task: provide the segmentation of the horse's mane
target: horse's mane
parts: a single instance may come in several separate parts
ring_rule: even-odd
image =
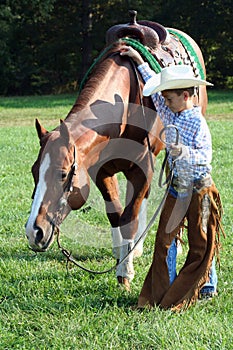
[[[95,64],[90,72],[88,77],[84,84],[80,93],[71,111],[73,112],[78,110],[84,106],[86,106],[99,85],[100,80],[101,81],[108,71],[111,65],[111,60],[107,60],[107,58],[111,57],[115,53],[119,52],[120,48],[122,45],[122,43],[114,43],[111,47],[107,48],[104,49],[102,54],[100,54],[100,59],[97,58]]]

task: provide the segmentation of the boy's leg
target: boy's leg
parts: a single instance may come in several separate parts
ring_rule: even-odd
[[[217,275],[215,263],[215,259],[213,259],[209,274],[209,281],[205,283],[205,284],[200,291],[200,299],[205,298],[210,298],[217,294],[217,284],[218,280]]]
[[[170,279],[167,260],[168,250],[173,241],[180,229],[179,224],[173,228],[173,230],[168,232],[166,228],[167,228],[167,224],[176,203],[176,199],[172,195],[168,194],[167,198],[162,210],[160,217],[158,228],[156,235],[153,258],[152,263],[144,281],[138,300],[138,307],[141,308],[147,305],[152,306],[159,305],[160,301],[166,293],[170,286]],[[176,259],[172,258],[172,262],[176,262]],[[173,270],[174,272],[174,265]]]
[[[174,239],[171,244],[170,248],[168,249],[167,262],[169,276],[170,284],[172,284],[177,276],[176,270],[176,266],[177,250],[177,246],[176,239]]]
[[[200,291],[200,298],[207,298],[216,295],[217,291],[217,283],[218,281],[216,269],[215,258],[214,258],[212,262],[212,263],[209,274],[209,281],[205,283],[205,284]],[[167,260],[168,270],[170,282],[170,284],[172,284],[177,276],[176,269],[177,248],[177,243],[176,239],[174,239],[168,251]]]

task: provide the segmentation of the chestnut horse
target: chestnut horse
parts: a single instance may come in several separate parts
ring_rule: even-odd
[[[137,74],[134,66],[128,57],[119,55],[122,44],[118,42],[102,58],[95,66],[71,110],[65,120],[53,131],[49,132],[36,120],[36,127],[40,142],[40,149],[38,157],[32,168],[35,185],[31,210],[26,226],[26,234],[31,248],[36,251],[46,251],[53,242],[56,230],[66,217],[70,211],[79,209],[87,200],[90,186],[89,182],[90,176],[99,189],[105,202],[106,212],[112,228],[113,252],[117,260],[121,261],[132,247],[138,227],[138,217],[140,208],[143,201],[147,197],[153,174],[152,162],[163,146],[158,136],[162,126],[156,115],[151,99],[142,97],[141,93],[143,85],[141,78]],[[133,253],[129,255],[116,269],[116,274],[119,283],[124,284],[128,290],[129,285],[134,276],[133,261]],[[125,207],[123,208],[119,199],[118,186],[116,174],[122,172],[127,180]],[[206,89],[200,90],[203,108],[206,108]],[[200,50],[197,48],[197,54],[203,62]]]

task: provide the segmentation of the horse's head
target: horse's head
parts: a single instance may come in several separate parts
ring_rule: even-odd
[[[26,225],[26,234],[32,249],[36,251],[44,251],[50,246],[53,241],[56,230],[71,210],[78,209],[84,204],[89,193],[89,182],[87,172],[83,165],[74,141],[71,136],[65,123],[61,123],[60,127],[50,133],[43,128],[37,120],[36,126],[41,146],[37,160],[32,167],[32,171],[35,183],[33,195],[33,201],[29,218]]]

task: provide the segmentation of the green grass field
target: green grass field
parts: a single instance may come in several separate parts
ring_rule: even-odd
[[[24,226],[29,214],[33,187],[33,182],[30,169],[37,155],[39,145],[34,125],[34,119],[38,117],[49,130],[59,123],[59,119],[65,117],[75,99],[75,95],[32,97],[0,98],[0,150],[1,154],[0,175],[0,349],[21,349],[36,350],[41,349],[82,350],[117,349],[194,350],[229,350],[233,348],[232,330],[233,319],[232,304],[232,237],[233,205],[232,194],[233,182],[232,141],[233,119],[233,93],[211,91],[209,95],[209,103],[207,118],[213,140],[213,177],[222,197],[224,208],[223,226],[227,235],[225,241],[222,236],[221,267],[218,271],[219,285],[219,296],[209,301],[200,301],[186,311],[178,314],[156,308],[152,311],[145,310],[141,312],[130,309],[136,303],[139,292],[152,259],[154,237],[157,221],[146,239],[143,257],[135,261],[136,276],[132,284],[132,290],[129,294],[117,286],[114,272],[99,276],[89,274],[71,265],[67,273],[65,260],[55,244],[47,253],[36,254],[29,250],[25,236]],[[89,212],[72,213],[62,228],[62,242],[77,255],[84,266],[102,271],[115,263],[111,256],[110,231],[99,194],[93,185],[89,202],[92,208]],[[148,211],[149,220],[162,195],[157,185],[157,179],[155,174]],[[161,161],[160,156],[155,170],[159,171]],[[124,188],[124,180],[120,179],[121,188]]]

